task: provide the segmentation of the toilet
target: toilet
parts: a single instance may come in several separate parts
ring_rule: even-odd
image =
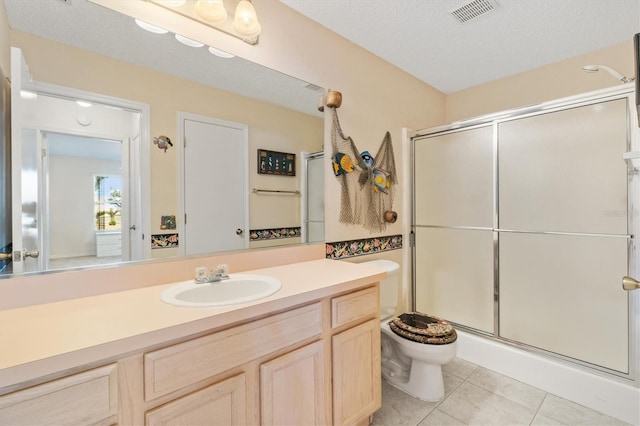
[[[397,306],[397,299],[399,279],[399,264],[389,260],[375,260],[361,263],[383,269],[387,272],[387,278],[380,283],[381,354],[382,362],[382,373],[383,379],[392,385],[416,398],[426,401],[438,401],[444,397],[444,385],[442,371],[442,365],[448,363],[456,356],[457,348],[457,343],[455,331],[447,322],[436,317],[422,316],[418,313],[408,313],[394,317]],[[415,328],[416,324],[412,322],[405,324],[404,319],[414,319],[414,314],[418,314],[416,318],[448,330],[447,334],[434,338],[426,335],[430,329]],[[393,331],[390,322],[394,322],[393,326],[400,335]],[[420,343],[424,341],[439,343]],[[401,326],[400,330],[397,325]]]

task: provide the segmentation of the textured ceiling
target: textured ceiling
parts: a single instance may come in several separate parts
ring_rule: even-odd
[[[440,90],[450,93],[622,42],[631,40],[633,34],[640,31],[640,0],[495,0],[498,8],[464,24],[459,23],[447,12],[469,2],[465,0],[280,0],[285,4]],[[316,108],[319,92],[304,88],[306,83],[238,58],[224,60],[209,54],[206,49],[187,48],[176,41],[171,34],[155,35],[140,29],[129,18],[84,0],[4,0],[11,28],[130,62],[318,116]],[[283,98],[281,93],[297,93]]]
[[[640,32],[640,0],[496,0],[497,8],[462,25],[448,12],[470,2],[466,0],[280,0],[285,4],[445,93],[450,93],[515,74],[632,39],[634,33]]]

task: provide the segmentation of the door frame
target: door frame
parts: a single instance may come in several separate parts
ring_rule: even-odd
[[[249,248],[249,155],[248,151],[249,147],[249,130],[247,124],[239,123],[196,114],[178,111],[177,116],[177,128],[178,174],[178,211],[177,230],[179,236],[178,251],[179,256],[186,256],[186,246],[185,241],[179,241],[186,237],[185,214],[186,214],[185,197],[185,173],[186,169],[185,160],[185,126],[184,124],[186,120],[197,121],[213,125],[228,127],[242,131],[243,145],[243,160],[245,186],[244,199],[244,249]]]
[[[107,139],[118,140],[129,146],[127,152],[123,152],[122,161],[127,163],[129,185],[127,189],[129,193],[130,211],[129,220],[141,231],[140,238],[127,238],[130,242],[130,260],[143,260],[151,258],[151,247],[150,240],[151,236],[150,209],[151,204],[150,165],[150,106],[147,104],[53,84],[32,81],[24,85],[30,90],[44,95],[55,96],[67,99],[81,99],[91,102],[109,105],[140,114],[140,133],[138,137],[127,141],[123,140],[123,135],[111,135],[88,132],[80,132],[63,128],[41,127],[35,128],[40,138],[43,133],[58,133]],[[134,139],[139,139],[139,143],[134,143]],[[129,229],[123,229],[123,234]]]

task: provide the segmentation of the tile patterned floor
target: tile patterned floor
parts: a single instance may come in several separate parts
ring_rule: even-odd
[[[439,425],[503,425],[507,426],[526,425],[566,425],[577,426],[588,425],[599,426],[628,424],[618,420],[543,391],[531,386],[457,358],[443,368],[445,387],[445,397],[442,401],[434,403],[425,402],[411,397],[383,381],[383,407],[374,414],[372,425],[434,426]]]

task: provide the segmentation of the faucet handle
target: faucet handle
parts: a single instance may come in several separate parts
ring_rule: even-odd
[[[218,264],[216,269],[218,273],[222,274],[223,275],[228,275],[229,267],[229,265],[227,264]]]
[[[202,267],[196,267],[195,270],[195,282],[198,283],[203,283],[208,281],[208,271],[206,267],[200,266]]]

